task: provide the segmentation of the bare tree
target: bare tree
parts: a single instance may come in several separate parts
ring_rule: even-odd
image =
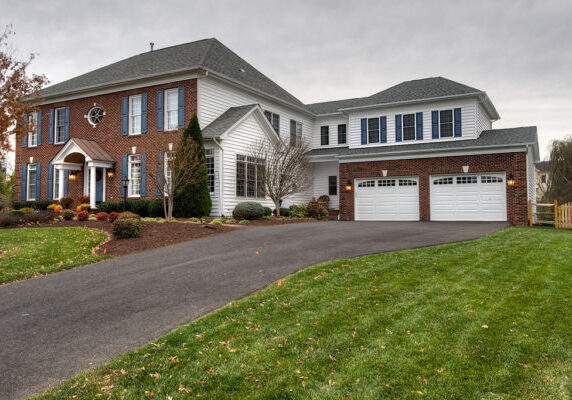
[[[572,135],[562,140],[557,140],[552,142],[552,146],[550,158],[550,170],[549,174],[550,180],[550,196],[562,203],[572,201]]]
[[[149,174],[154,176],[157,184],[157,190],[163,200],[164,215],[169,223],[173,218],[174,195],[178,189],[194,183],[202,176],[202,171],[205,167],[199,156],[199,144],[183,135],[176,150],[167,150],[161,153],[157,160],[156,174],[152,172]]]
[[[257,160],[262,160],[263,168],[260,168],[258,173],[262,173],[262,178],[258,177],[260,181],[264,183],[266,195],[273,201],[276,209],[276,215],[280,217],[280,203],[285,197],[302,191],[310,187],[312,183],[311,165],[309,161],[308,154],[309,148],[305,142],[298,142],[292,141],[286,144],[279,140],[273,141],[264,140],[258,142],[253,148],[251,156]]]

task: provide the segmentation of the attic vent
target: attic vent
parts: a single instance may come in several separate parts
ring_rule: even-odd
[[[239,71],[243,73],[246,71],[242,68],[239,68]]]

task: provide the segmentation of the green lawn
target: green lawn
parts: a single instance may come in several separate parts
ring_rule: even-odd
[[[106,239],[107,235],[97,229],[77,228],[21,228],[19,229],[4,229],[0,230],[0,276],[0,284],[32,277],[66,269],[100,260],[105,257],[92,255],[90,250]]]
[[[536,228],[510,228],[475,241],[340,260],[318,265],[286,278],[280,287],[276,284],[194,321],[135,351],[80,375],[41,395],[40,399],[180,399],[198,396],[216,399],[380,399],[569,399],[572,393],[572,231]]]

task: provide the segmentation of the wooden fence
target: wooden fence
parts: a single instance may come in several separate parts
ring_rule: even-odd
[[[572,202],[558,206],[557,200],[552,203],[532,203],[532,200],[529,200],[529,225],[554,225],[555,228],[572,228]]]

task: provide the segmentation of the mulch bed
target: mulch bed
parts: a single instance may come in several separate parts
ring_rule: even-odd
[[[274,218],[270,220],[261,219],[263,220],[251,220],[247,226],[252,226],[252,225],[256,226],[277,225],[297,223],[312,222],[323,222],[318,220],[310,218],[298,218],[278,219]]]

